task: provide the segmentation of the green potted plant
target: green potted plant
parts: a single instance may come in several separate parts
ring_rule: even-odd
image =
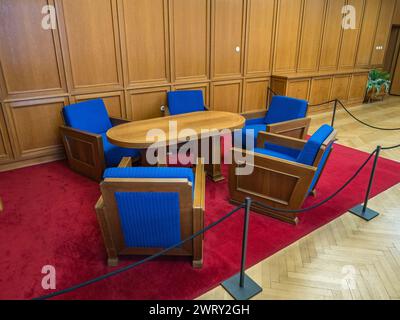
[[[389,92],[391,83],[390,79],[390,75],[388,72],[375,69],[370,71],[368,80],[367,85],[367,101],[371,101],[379,99],[383,99]]]

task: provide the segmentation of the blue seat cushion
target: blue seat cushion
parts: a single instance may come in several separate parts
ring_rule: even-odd
[[[284,96],[274,96],[272,99],[271,104],[264,120],[264,124],[273,124],[302,118],[306,117],[307,112],[308,108],[308,101],[293,98]]]
[[[327,125],[323,125],[315,132],[307,142],[303,149],[300,153],[297,159],[297,162],[308,165],[313,165],[315,161],[319,151],[321,147],[325,141],[334,130],[331,126]]]
[[[205,107],[203,98],[203,94],[201,90],[192,90],[188,91],[180,91],[168,92],[168,103],[169,111],[171,115],[176,115],[188,113],[195,112],[205,111]]]
[[[186,179],[192,183],[193,190],[194,188],[195,179],[193,171],[191,168],[167,167],[131,167],[129,168],[112,168],[106,169],[104,175],[104,179],[111,178],[133,178],[152,179],[150,178],[159,179]]]
[[[96,134],[101,134],[109,130],[112,126],[107,110],[102,99],[97,99],[79,103],[70,105],[63,108],[63,114],[65,121],[66,125],[72,128]]]
[[[121,161],[123,157],[140,157],[140,153],[138,150],[134,149],[122,148],[117,146],[110,143],[107,138],[106,133],[103,133],[102,136],[104,153],[105,157],[106,166],[109,167],[113,167],[118,166]]]
[[[253,138],[254,143],[254,147],[258,146],[257,145],[257,141],[258,137],[260,131],[266,131],[266,124],[251,124],[245,126],[242,131],[242,140],[243,148],[246,149],[252,149],[248,147],[246,143],[246,137],[250,137]]]

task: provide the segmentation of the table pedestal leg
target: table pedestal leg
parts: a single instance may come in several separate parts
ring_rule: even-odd
[[[209,146],[209,159],[203,154],[201,144],[202,146],[201,139],[199,142],[200,146],[199,147],[200,155],[204,157],[207,163],[205,165],[205,169],[207,176],[215,182],[223,181],[226,178],[222,175],[221,164],[221,154],[220,141],[220,137],[211,137],[208,142]]]
[[[142,149],[140,150],[141,158],[141,166],[145,167],[154,166],[154,165],[149,164],[147,160],[146,155],[148,150],[146,149]],[[166,164],[164,159],[161,164],[159,161],[155,166],[160,167],[166,167],[168,166],[167,163]]]

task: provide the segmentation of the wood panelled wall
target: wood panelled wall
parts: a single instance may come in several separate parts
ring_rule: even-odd
[[[97,97],[103,98],[111,115],[137,120],[161,116],[160,107],[166,104],[166,92],[171,90],[200,89],[204,91],[206,103],[211,109],[238,112],[246,112],[265,108],[266,94],[272,73],[303,72],[377,66],[383,65],[384,51],[375,48],[386,45],[396,0],[0,0],[0,170],[60,158],[64,156],[57,128],[61,122],[60,111],[64,105]],[[342,8],[346,3],[357,7],[357,29],[344,31],[341,26]],[[56,6],[57,30],[42,30],[41,23],[43,18],[42,7],[48,4]]]

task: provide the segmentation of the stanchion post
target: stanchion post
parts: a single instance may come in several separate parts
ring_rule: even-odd
[[[248,300],[261,292],[262,292],[262,288],[248,276],[247,276],[245,272],[247,252],[248,234],[250,214],[251,205],[252,201],[250,198],[246,198],[245,203],[245,208],[244,227],[242,245],[241,268],[240,272],[231,278],[225,281],[221,284],[230,295],[237,300]]]
[[[334,108],[332,117],[331,126],[332,127],[334,127],[336,115],[338,103],[338,99],[335,99],[334,104]]]
[[[369,221],[373,219],[379,215],[379,213],[373,210],[368,208],[368,204],[372,187],[373,183],[380,154],[382,147],[378,145],[376,152],[372,170],[369,182],[365,199],[364,204],[361,204],[355,207],[350,210],[351,213],[358,216],[367,221]]]

